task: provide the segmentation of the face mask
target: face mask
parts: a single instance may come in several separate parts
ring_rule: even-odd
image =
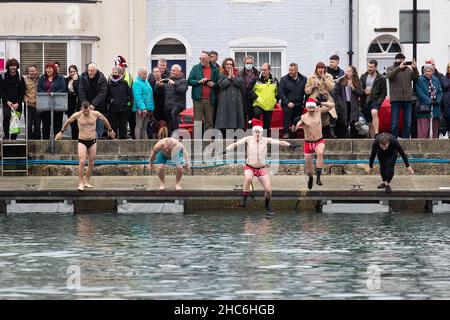
[[[116,80],[120,78],[120,75],[113,75],[112,78]]]
[[[245,64],[245,69],[248,70],[252,70],[253,66],[252,64]]]

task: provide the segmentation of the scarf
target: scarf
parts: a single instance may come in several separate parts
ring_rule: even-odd
[[[244,70],[243,75],[244,84],[244,88],[247,89],[252,81],[254,79],[258,77],[255,75],[253,70],[247,71],[248,70]]]
[[[429,83],[428,84],[428,89],[430,97],[431,100],[435,100],[437,97],[436,93],[436,89],[433,83],[432,78],[427,79]]]
[[[122,76],[120,77],[116,79],[115,80],[112,76],[111,78],[111,81],[115,83],[117,83],[124,78]]]

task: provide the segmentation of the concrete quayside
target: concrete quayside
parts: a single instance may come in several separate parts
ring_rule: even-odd
[[[150,148],[157,142],[150,140],[98,140],[98,157],[92,180],[96,189],[82,192],[77,191],[76,165],[78,159],[76,149],[77,141],[56,141],[56,154],[49,154],[49,141],[28,141],[29,177],[2,177],[0,192],[0,211],[5,213],[35,211],[80,213],[97,212],[181,212],[188,213],[203,209],[236,209],[243,185],[242,166],[245,153],[227,154],[225,166],[222,159],[210,160],[220,153],[233,141],[214,141],[184,140],[185,144],[191,152],[193,167],[191,174],[183,177],[183,191],[174,191],[173,167],[168,165],[168,190],[158,191],[159,182],[154,171],[150,173],[146,166]],[[277,153],[269,154],[274,206],[277,211],[294,211],[295,206],[301,212],[319,211],[324,212],[374,212],[404,211],[427,212],[449,212],[450,190],[450,140],[400,140],[417,175],[407,176],[403,163],[398,164],[392,186],[393,194],[387,194],[375,187],[381,182],[376,169],[374,177],[368,175],[368,162],[372,140],[327,140],[325,158],[326,162],[323,175],[324,186],[314,186],[313,190],[307,190],[302,147],[295,150],[281,147]],[[258,182],[255,178],[253,195],[257,201],[251,201],[248,210],[263,211],[263,193]],[[290,140],[294,144],[302,144],[303,140]],[[46,203],[51,205],[38,206]]]

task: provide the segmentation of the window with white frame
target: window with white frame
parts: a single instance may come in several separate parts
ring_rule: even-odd
[[[266,50],[234,50],[234,56],[237,68],[241,69],[244,67],[243,60],[246,55],[253,56],[254,60],[254,66],[259,70],[264,63],[269,63],[271,66],[271,73],[279,80],[282,74],[282,54],[280,50],[276,51]]]
[[[22,74],[25,74],[28,66],[34,64],[38,66],[39,72],[41,74],[43,74],[45,65],[50,61],[56,61],[60,63],[60,70],[61,74],[66,75],[67,73],[67,42],[20,42],[20,62],[21,70]]]

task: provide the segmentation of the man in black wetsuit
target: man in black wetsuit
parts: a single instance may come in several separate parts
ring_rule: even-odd
[[[402,157],[408,171],[412,176],[414,172],[410,165],[407,157],[403,149],[397,140],[393,135],[387,133],[383,133],[377,137],[374,142],[372,148],[369,167],[370,167],[370,174],[374,173],[373,172],[373,167],[375,156],[379,156],[378,157],[380,168],[380,173],[383,180],[383,183],[378,186],[379,189],[385,189],[387,194],[392,192],[390,184],[394,176],[394,170],[398,155],[399,152]]]

